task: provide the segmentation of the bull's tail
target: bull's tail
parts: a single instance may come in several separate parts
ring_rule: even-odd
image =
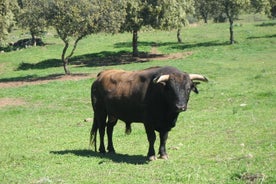
[[[95,153],[97,151],[97,147],[96,143],[97,135],[98,128],[97,123],[96,124],[95,117],[94,119],[90,133],[90,145],[92,148],[94,144]]]

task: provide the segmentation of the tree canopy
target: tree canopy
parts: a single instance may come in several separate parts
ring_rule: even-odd
[[[45,16],[46,1],[42,0],[20,0],[20,5],[21,9],[17,16],[17,21],[19,26],[23,28],[29,29],[32,37],[32,43],[35,47],[36,41],[35,37],[41,35],[45,30],[46,32],[47,24],[47,20]]]
[[[192,14],[194,11],[194,7],[193,0],[141,0],[133,1],[129,0],[127,3],[126,10],[127,15],[124,23],[121,29],[123,31],[128,31],[133,33],[132,45],[133,47],[133,56],[138,56],[138,31],[144,26],[148,26],[159,29],[178,29],[178,40],[181,41],[180,36],[180,29],[188,23],[187,16],[188,14]]]
[[[94,33],[101,31],[115,32],[119,30],[120,24],[121,16],[125,16],[119,4],[117,2],[117,6],[111,6],[111,3],[116,4],[115,0],[111,1],[105,0],[100,1],[86,0],[78,0],[80,1],[70,0],[63,1],[57,0],[50,0],[48,6],[47,13],[47,17],[49,24],[56,29],[58,35],[64,43],[64,47],[62,53],[61,60],[62,60],[64,69],[66,74],[70,74],[70,71],[68,67],[69,60],[73,55],[79,41],[89,34]],[[72,40],[73,46],[68,55],[67,51]]]
[[[162,0],[158,3],[160,3],[159,7],[160,11],[158,20],[160,21],[160,28],[163,29],[169,30],[173,29],[177,29],[177,38],[178,42],[182,42],[181,36],[180,34],[183,27],[189,24],[188,17],[188,15],[193,15],[195,11],[194,4],[194,0]]]
[[[14,26],[16,22],[15,21],[15,17],[14,12],[17,11],[18,8],[16,0],[0,0],[0,45],[4,44],[2,43],[6,38],[8,34],[11,30],[13,26]]]
[[[217,15],[219,12],[217,8],[217,5],[218,1],[216,0],[195,0],[195,13],[198,18],[202,18],[206,24],[208,21],[208,19],[213,17]]]
[[[273,18],[275,18],[276,16],[276,1],[274,0],[251,0],[251,4],[253,8],[253,12],[254,11],[257,13],[264,13],[268,15],[268,17]]]

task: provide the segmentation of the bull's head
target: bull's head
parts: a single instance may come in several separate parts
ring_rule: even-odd
[[[208,79],[202,75],[196,74],[176,73],[171,73],[173,74],[168,74],[159,76],[154,79],[154,83],[159,83],[163,85],[164,85],[164,89],[165,91],[167,100],[170,105],[175,110],[173,111],[179,112],[184,111],[187,109],[187,105],[189,100],[190,92],[192,91],[196,93],[198,93],[197,85],[201,83],[199,82],[195,82],[196,80],[201,81],[208,82]]]

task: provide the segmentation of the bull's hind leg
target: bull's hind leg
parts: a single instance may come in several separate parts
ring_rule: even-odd
[[[117,122],[117,118],[116,118],[113,116],[108,116],[107,130],[108,142],[108,148],[107,146],[108,152],[113,153],[115,153],[115,150],[113,145],[113,141],[112,136],[113,138],[113,132],[114,126],[115,126]]]
[[[98,125],[100,138],[100,144],[99,151],[100,153],[104,153],[106,152],[104,142],[105,131],[106,123],[106,114],[104,113],[102,113],[96,117]]]

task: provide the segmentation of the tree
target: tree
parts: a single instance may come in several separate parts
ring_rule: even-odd
[[[64,67],[65,74],[70,74],[70,71],[68,67],[69,60],[73,55],[80,40],[81,40],[88,35],[94,33],[101,31],[109,31],[114,32],[118,30],[120,26],[120,21],[125,19],[119,18],[125,14],[121,11],[125,9],[118,9],[121,1],[111,0],[103,0],[99,1],[89,0],[78,0],[80,1],[70,0],[63,1],[57,0],[50,0],[49,2],[47,15],[50,25],[56,29],[58,35],[64,43],[64,47],[62,51],[61,59]],[[73,41],[73,45],[70,52],[67,54],[69,46]],[[117,17],[118,21],[114,22]]]
[[[47,17],[48,15],[49,24],[56,29],[58,35],[64,43],[64,47],[62,53],[61,59],[63,63],[65,74],[70,74],[68,66],[69,59],[72,57],[79,41],[87,35],[95,30],[93,21],[98,19],[99,14],[94,14],[91,5],[88,1],[83,0],[79,1],[70,0],[62,1],[57,0],[53,0],[49,2]],[[71,51],[67,56],[66,54],[69,47],[70,41],[72,38],[74,43]]]
[[[126,12],[126,0],[100,0],[102,1],[98,1],[98,5],[100,9],[99,8],[100,14],[99,21],[98,23],[99,31],[113,34],[119,32],[122,24],[125,20]]]
[[[251,4],[253,8],[253,11],[255,11],[255,13],[263,13],[267,14],[269,18],[275,18],[276,16],[276,1],[274,0],[251,0]]]
[[[4,40],[5,40],[8,34],[11,30],[12,28],[15,24],[15,20],[14,11],[16,11],[18,7],[17,8],[17,4],[16,0],[0,0],[0,45],[2,45]]]
[[[132,45],[133,51],[132,53],[133,57],[137,57],[139,53],[138,50],[138,32],[144,24],[144,19],[142,12],[144,8],[145,4],[141,0],[133,1],[129,0],[127,3],[126,8],[126,15],[124,23],[122,24],[121,31],[133,32],[132,33]]]
[[[133,1],[129,0],[127,3],[126,13],[127,13],[125,22],[122,26],[122,31],[127,31],[132,32],[133,36],[132,43],[133,51],[132,55],[136,58],[139,54],[138,49],[138,31],[144,26],[150,26],[157,29],[177,29],[178,31],[177,37],[179,42],[182,42],[181,38],[180,31],[182,27],[188,23],[187,18],[187,14],[194,12],[193,5],[193,0],[139,0]]]
[[[219,0],[216,2],[218,2],[217,6],[218,10],[221,10],[221,12],[225,13],[227,17],[230,24],[230,29],[229,27],[230,33],[230,44],[234,44],[235,43],[234,38],[233,26],[234,20],[236,20],[242,11],[248,9],[250,6],[250,0]]]
[[[206,23],[207,23],[209,18],[214,16],[215,10],[217,10],[216,6],[216,2],[218,1],[214,0],[195,0],[195,12],[197,17],[199,17],[203,18],[205,24]]]
[[[21,10],[17,17],[17,19],[18,25],[22,27],[22,28],[26,28],[30,30],[31,38],[32,36],[32,45],[36,47],[36,36],[40,35],[45,31],[47,26],[47,22],[45,12],[46,2],[43,0],[21,0],[19,3]]]
[[[177,29],[177,39],[180,44],[182,42],[181,35],[181,29],[189,23],[188,18],[187,20],[187,15],[192,14],[194,14],[194,1],[192,0],[160,0],[162,1],[157,1],[159,2],[158,7],[161,7],[160,11],[159,9],[159,14],[157,19],[160,21],[160,25],[156,24],[162,29],[166,29],[169,30],[173,29]]]
[[[272,18],[276,18],[276,1],[274,0],[270,0],[270,8],[271,6],[270,13],[270,17]]]

